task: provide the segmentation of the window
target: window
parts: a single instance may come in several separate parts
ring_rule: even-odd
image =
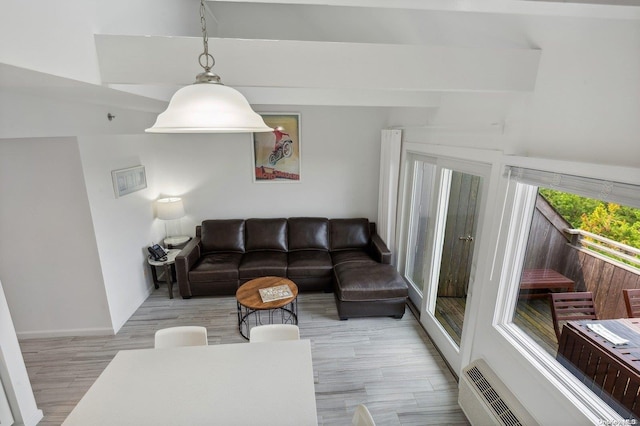
[[[600,408],[590,403],[597,397],[631,424],[638,421],[637,403],[640,384],[640,363],[633,372],[614,344],[591,330],[590,325],[599,324],[631,341],[633,326],[620,319],[627,317],[622,288],[640,288],[640,212],[638,208],[640,187],[620,183],[520,168],[507,168],[513,205],[507,251],[511,253],[503,271],[503,285],[509,289],[505,308],[498,316],[496,324],[512,337],[519,348],[533,357],[545,367],[571,392],[596,414]],[[586,320],[582,323],[559,321],[557,332],[554,324],[550,292],[585,296],[591,292],[594,308],[600,321]],[[571,307],[573,315],[584,302],[564,302]],[[600,375],[593,372],[599,369],[608,371]],[[592,389],[591,394],[581,382]],[[621,383],[611,384],[619,379]]]

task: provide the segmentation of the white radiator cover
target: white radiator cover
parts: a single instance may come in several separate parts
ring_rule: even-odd
[[[539,425],[491,369],[483,359],[477,359],[464,368],[460,377],[458,403],[473,426],[492,426],[496,425],[515,426],[535,426]]]

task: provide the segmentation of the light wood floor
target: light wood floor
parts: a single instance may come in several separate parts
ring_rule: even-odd
[[[302,339],[311,339],[319,425],[350,425],[354,409],[360,403],[366,403],[378,425],[469,425],[457,403],[457,383],[442,359],[409,309],[401,320],[389,318],[354,319],[339,322],[332,294],[316,293],[299,295],[298,312]],[[119,350],[152,347],[154,332],[160,328],[181,325],[202,325],[208,328],[209,345],[246,342],[238,335],[235,297],[168,299],[165,286],[161,286],[143,304],[115,336],[31,339],[20,342],[38,406],[46,415],[40,425],[59,425]]]

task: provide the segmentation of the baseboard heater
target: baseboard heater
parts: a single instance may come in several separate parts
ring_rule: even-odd
[[[460,378],[458,403],[473,426],[503,425],[508,426],[535,426],[539,425],[491,369],[483,359],[477,359],[464,368]]]

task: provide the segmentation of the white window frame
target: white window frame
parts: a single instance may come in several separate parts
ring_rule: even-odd
[[[503,252],[502,266],[499,271],[494,270],[492,274],[499,273],[498,299],[492,324],[500,334],[530,363],[570,401],[574,404],[591,420],[596,424],[604,418],[625,421],[620,415],[592,392],[579,380],[559,363],[520,328],[513,323],[513,318],[519,290],[519,280],[523,266],[529,230],[533,214],[538,187],[530,183],[519,183],[506,176],[508,180],[502,218],[501,231],[508,229],[508,233],[499,244],[504,246],[503,250],[496,249],[496,254]],[[554,173],[575,176],[583,176],[589,180],[614,181],[631,183],[640,186],[640,176],[635,169],[616,168],[560,162],[516,157],[504,165],[508,166],[521,167]],[[602,194],[598,187],[580,194],[598,198]],[[494,264],[498,263],[494,257]]]

